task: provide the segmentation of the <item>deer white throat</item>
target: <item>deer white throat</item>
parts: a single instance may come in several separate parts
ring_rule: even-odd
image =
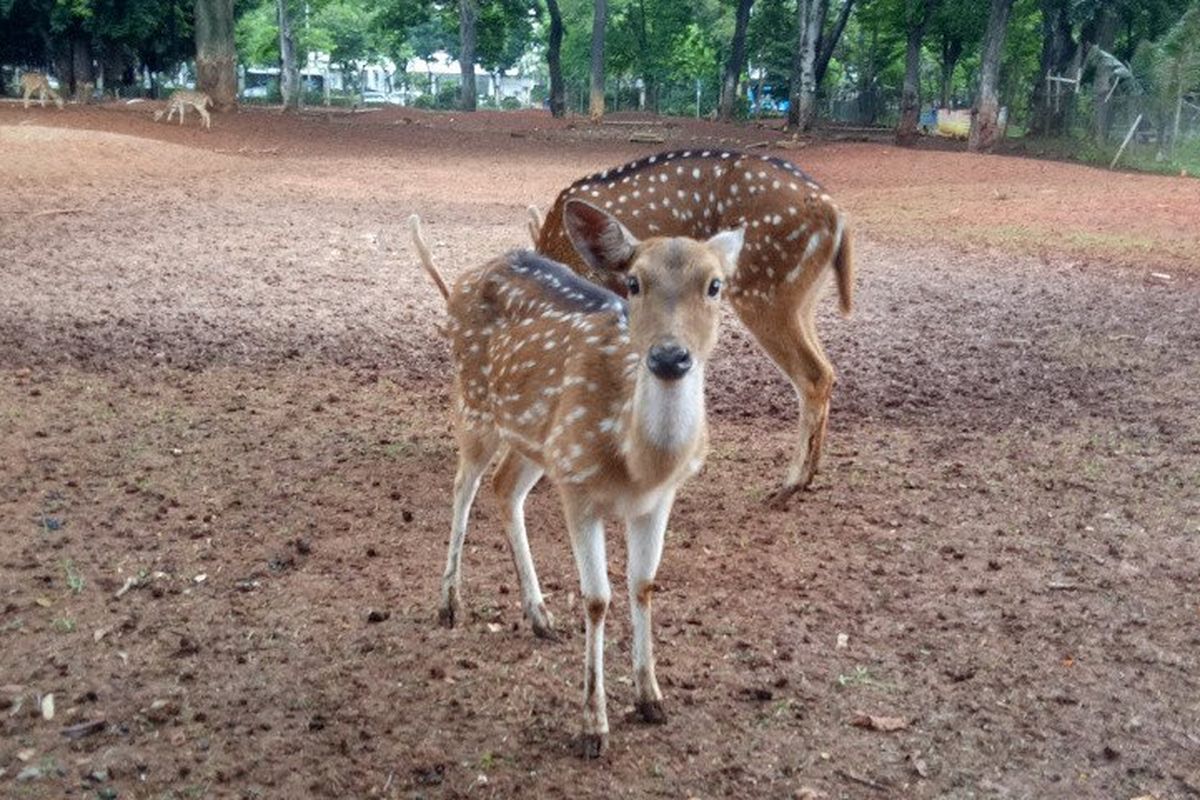
[[[639,370],[635,386],[632,412],[634,426],[647,444],[667,453],[676,453],[691,448],[700,434],[705,421],[704,387],[704,365],[698,362],[684,377],[674,381],[666,381],[656,378],[644,369]]]

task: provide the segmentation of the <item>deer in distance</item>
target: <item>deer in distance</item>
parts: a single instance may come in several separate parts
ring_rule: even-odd
[[[606,746],[608,730],[603,664],[605,619],[611,599],[603,519],[609,513],[624,519],[627,545],[627,585],[632,617],[632,651],[637,714],[647,723],[664,723],[666,718],[655,673],[651,631],[651,599],[669,517],[678,488],[702,467],[708,443],[704,396],[705,368],[717,340],[721,294],[735,267],[745,234],[741,228],[717,233],[703,241],[682,237],[637,239],[615,217],[581,200],[570,200],[560,209],[563,228],[590,270],[622,282],[628,300],[533,252],[517,250],[466,272],[447,288],[422,241],[417,216],[409,220],[422,264],[446,300],[454,377],[454,415],[458,454],[448,558],[441,585],[440,622],[451,627],[462,617],[461,558],[471,504],[489,463],[498,460],[493,479],[521,587],[523,610],[537,635],[555,639],[553,618],[546,608],[527,540],[523,506],[529,491],[546,474],[560,494],[581,586],[586,629],[582,755],[597,758]]]
[[[170,95],[166,108],[155,111],[154,120],[159,121],[165,113],[168,124],[172,116],[178,111],[180,125],[184,125],[184,115],[187,106],[191,106],[199,113],[204,128],[211,128],[211,118],[206,108],[212,105],[212,99],[204,92],[185,90],[177,90]]]
[[[26,72],[21,77],[20,81],[23,97],[23,108],[28,109],[31,97],[37,92],[39,99],[40,107],[44,107],[48,96],[61,111],[64,107],[64,102],[58,93],[52,88],[46,75],[38,72]]]
[[[816,302],[830,277],[835,277],[841,312],[847,316],[852,309],[854,280],[851,241],[842,212],[816,182],[787,160],[726,150],[689,150],[657,154],[579,179],[561,192],[542,223],[536,209],[531,209],[530,233],[538,253],[568,265],[581,274],[621,295],[626,291],[619,275],[597,271],[573,248],[565,224],[565,205],[580,198],[610,213],[635,235],[705,237],[730,227],[745,226],[745,243],[726,292],[733,309],[768,355],[794,386],[799,399],[799,441],[783,482],[767,498],[776,507],[810,484],[818,468],[826,431],[835,374],[817,335],[814,319]]]

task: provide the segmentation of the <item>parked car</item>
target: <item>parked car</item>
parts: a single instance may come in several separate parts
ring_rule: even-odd
[[[367,90],[362,93],[362,102],[365,104],[388,104],[399,105],[403,104],[402,97],[398,94],[390,94],[374,90]]]

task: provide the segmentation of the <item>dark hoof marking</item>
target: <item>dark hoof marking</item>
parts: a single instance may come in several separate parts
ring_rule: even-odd
[[[540,639],[552,642],[560,642],[560,637],[558,631],[551,625],[544,625],[537,623],[533,623],[532,629],[535,636]]]
[[[526,611],[525,616],[530,622],[534,635],[538,638],[550,641],[559,641],[559,635],[555,627],[555,620],[552,614],[547,610],[543,604],[539,604],[533,613]]]
[[[661,725],[667,723],[667,717],[661,700],[650,700],[648,701],[638,701],[636,705],[636,709],[638,716],[644,723],[656,725]]]
[[[456,625],[457,609],[452,605],[445,605],[439,608],[438,615],[438,621],[441,626],[447,628],[452,628]]]
[[[607,735],[603,734],[582,734],[578,741],[581,757],[587,759],[596,759],[600,757],[607,748]]]
[[[763,503],[769,508],[776,510],[782,510],[786,509],[792,497],[796,495],[808,486],[807,482],[797,484],[780,486],[768,494]]]

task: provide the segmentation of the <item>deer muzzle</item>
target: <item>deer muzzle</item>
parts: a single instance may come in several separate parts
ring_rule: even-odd
[[[690,351],[676,343],[672,342],[664,344],[656,344],[649,349],[646,362],[650,372],[661,380],[674,381],[683,377],[689,372],[693,365],[693,360]]]

